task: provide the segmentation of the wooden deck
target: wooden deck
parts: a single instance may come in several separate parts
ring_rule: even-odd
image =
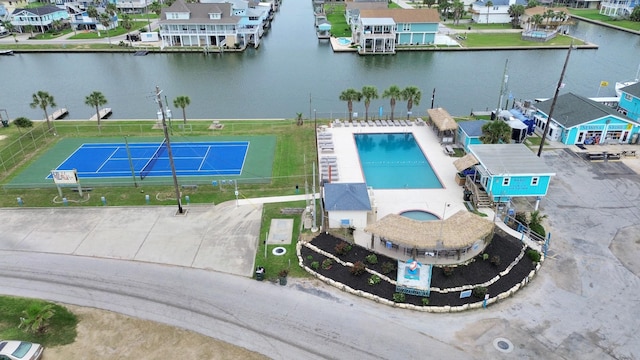
[[[61,118],[68,114],[68,110],[65,108],[62,108],[55,110],[52,114],[48,116],[50,121],[56,120]]]
[[[110,108],[104,108],[99,110],[100,118],[101,120],[106,118],[111,115],[112,111],[112,109]],[[88,120],[93,121],[97,121],[97,117],[98,116],[94,115]]]

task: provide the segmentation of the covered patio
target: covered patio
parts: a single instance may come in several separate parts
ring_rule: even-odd
[[[429,119],[429,123],[433,125],[438,138],[440,142],[444,144],[449,143],[453,143],[457,132],[458,126],[457,122],[453,118],[447,111],[442,108],[436,108],[434,109],[428,109],[427,112]]]

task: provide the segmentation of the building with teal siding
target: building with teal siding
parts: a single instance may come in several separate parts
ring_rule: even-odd
[[[473,121],[462,121],[458,122],[458,129],[456,142],[463,147],[466,153],[469,153],[468,145],[482,144],[480,137],[483,135],[482,128],[489,121],[485,120],[475,120]]]
[[[618,111],[629,118],[636,121],[636,122],[640,122],[640,82],[627,86],[621,89],[621,95],[619,101],[619,105]]]

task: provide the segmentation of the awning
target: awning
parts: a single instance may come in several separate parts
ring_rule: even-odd
[[[447,111],[441,108],[436,108],[434,109],[428,109],[427,112],[431,120],[437,128],[441,131],[453,130],[457,130],[458,126],[457,122],[453,118]]]
[[[327,31],[331,30],[331,24],[329,23],[323,23],[319,25],[318,24],[318,29],[322,31]]]
[[[454,161],[454,165],[456,168],[458,172],[465,170],[479,163],[478,159],[472,154],[470,153]]]

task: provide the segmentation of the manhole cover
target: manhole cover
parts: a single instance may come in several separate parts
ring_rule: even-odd
[[[284,255],[286,252],[287,251],[286,248],[282,247],[276,247],[272,250],[272,254],[278,256]]]
[[[513,345],[508,339],[502,338],[496,338],[493,342],[494,347],[498,350],[504,353],[508,353],[512,351],[513,349]]]

